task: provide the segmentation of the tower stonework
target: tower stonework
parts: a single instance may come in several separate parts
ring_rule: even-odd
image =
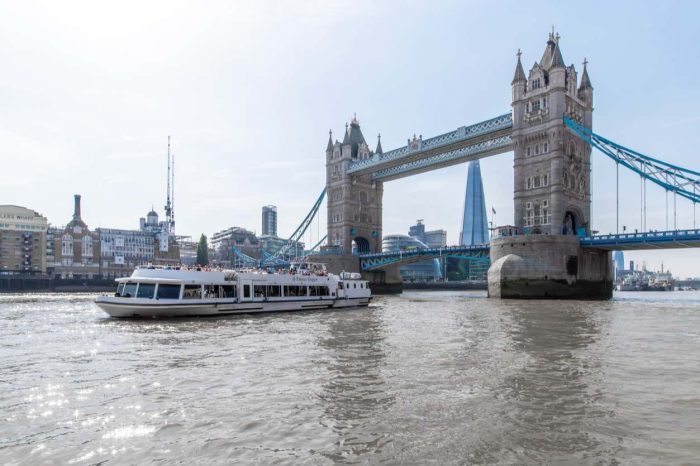
[[[579,237],[590,234],[590,164],[591,148],[568,130],[563,121],[564,116],[592,129],[593,90],[584,61],[580,82],[574,65],[566,66],[559,45],[559,36],[551,33],[541,60],[534,63],[526,77],[519,54],[512,83],[512,103],[514,163],[514,220],[516,235],[493,238],[490,244],[491,265],[488,275],[489,296],[505,298],[609,299],[612,295],[612,265],[609,252],[581,248]]]
[[[375,252],[381,252],[382,236],[382,207],[383,183],[372,181],[371,175],[354,176],[346,173],[351,161],[364,160],[372,156],[375,152],[371,152],[362,134],[358,120],[354,118],[346,129],[342,143],[329,138],[326,153],[327,182],[326,183],[328,235],[327,243],[328,247],[338,249],[344,254]],[[381,144],[377,144],[377,153],[382,153]]]
[[[583,78],[579,87],[575,67],[564,65],[558,37],[551,33],[545,50],[539,63],[535,62],[526,80],[519,54],[512,89],[514,165],[514,221],[519,230],[526,234],[573,234],[590,232],[590,146],[568,131],[563,122],[564,115],[590,128],[592,127],[592,89],[584,65]]]

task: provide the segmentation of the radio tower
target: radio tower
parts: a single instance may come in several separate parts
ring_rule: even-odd
[[[171,165],[170,142],[170,136],[168,136],[167,164],[167,188],[166,199],[165,212],[168,226],[171,233],[174,227],[173,214],[173,209],[171,199]]]
[[[171,202],[172,200],[171,209],[171,220],[170,218],[171,226],[170,231],[174,234],[175,224],[174,196],[175,192],[175,157],[173,152],[172,156],[171,189]]]

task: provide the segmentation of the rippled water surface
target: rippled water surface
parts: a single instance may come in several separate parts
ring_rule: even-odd
[[[93,303],[94,295],[0,295],[0,464],[79,464],[196,463],[321,464],[344,463],[463,464],[467,463],[552,464],[697,464],[700,458],[700,293],[620,293],[612,302],[514,301],[488,300],[479,292],[410,292],[398,297],[377,297],[370,309],[157,321],[116,320],[106,317]]]

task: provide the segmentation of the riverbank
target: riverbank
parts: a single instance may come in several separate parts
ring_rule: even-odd
[[[116,290],[114,279],[65,279],[37,276],[4,276],[0,278],[0,293],[11,293],[56,292],[63,293],[86,292],[104,292]]]

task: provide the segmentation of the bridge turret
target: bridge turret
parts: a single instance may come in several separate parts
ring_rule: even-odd
[[[343,143],[334,143],[332,152],[327,152],[327,175],[328,245],[340,248],[344,254],[350,254],[354,249],[360,252],[381,252],[382,220],[381,216],[383,189],[383,183],[371,180],[372,174],[354,175],[347,173],[350,162],[368,159],[372,154],[360,128],[356,115],[346,127]],[[381,144],[377,148],[381,152]]]
[[[539,63],[535,63],[530,71],[525,92],[519,99],[514,79],[513,132],[515,177],[514,181],[515,225],[527,234],[573,234],[581,229],[590,230],[590,148],[566,130],[563,124],[563,116],[568,115],[590,127],[592,122],[589,105],[578,96],[583,94],[576,91],[576,73],[573,66],[566,67],[562,55],[558,35],[551,32],[545,50]]]

